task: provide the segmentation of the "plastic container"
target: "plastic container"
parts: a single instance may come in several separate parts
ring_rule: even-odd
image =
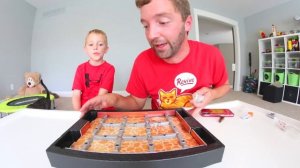
[[[264,67],[272,67],[272,61],[268,60],[269,61],[264,61]]]
[[[293,86],[299,86],[299,74],[293,73],[295,72],[290,72],[288,75],[288,85]]]
[[[275,82],[280,82],[278,83],[284,84],[284,79],[285,73],[283,72],[276,72],[275,75]]]
[[[264,72],[263,75],[264,75],[263,80],[265,82],[271,82],[271,72]]]
[[[273,50],[276,52],[284,52],[284,47],[277,47]]]
[[[275,61],[275,67],[278,68],[285,68],[285,58],[276,58]]]
[[[298,59],[294,58],[289,58],[288,61],[288,68],[300,68],[300,59],[296,58]]]

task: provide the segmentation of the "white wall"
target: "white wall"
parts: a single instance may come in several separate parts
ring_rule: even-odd
[[[247,75],[247,69],[244,67],[248,67],[247,62],[248,59],[247,54],[246,46],[245,44],[247,39],[246,38],[245,29],[244,18],[243,18],[238,15],[233,13],[234,12],[229,10],[231,9],[227,9],[217,3],[216,3],[209,1],[190,0],[191,4],[191,7],[194,8],[217,14],[233,20],[237,22],[238,22],[239,29],[240,45],[240,65],[235,68],[240,69],[240,73],[239,77],[240,81],[239,80],[240,86],[236,86],[242,88],[243,78],[243,77]],[[195,40],[195,30],[192,30],[190,37]],[[234,77],[238,78],[238,75]]]
[[[6,97],[15,95],[18,89],[24,82],[23,76],[25,71],[30,71],[30,55],[32,32],[33,28],[33,24],[35,12],[35,8],[24,2],[24,0],[2,0],[0,7],[0,24],[1,22],[0,31],[0,75],[1,73],[0,82],[0,100]],[[11,83],[13,87],[11,91]]]
[[[232,86],[234,85],[233,76],[232,65],[234,61],[234,48],[233,44],[228,43],[226,44],[216,44],[215,46],[219,48],[219,49],[222,53],[224,57],[224,59],[226,63],[226,67],[228,74],[229,81]]]
[[[89,30],[96,28],[104,30],[107,33],[110,49],[108,53],[105,57],[106,60],[115,66],[116,70],[114,90],[125,90],[133,62],[136,56],[144,49],[149,46],[144,36],[144,32],[139,20],[139,14],[132,0],[109,0],[111,1],[103,0],[77,0],[63,5],[44,9],[39,9],[37,12],[34,26],[34,30],[32,46],[32,52],[31,67],[32,71],[37,71],[41,72],[45,82],[48,86],[50,90],[59,91],[71,91],[74,76],[77,65],[87,60],[88,58],[83,51],[84,38]]]

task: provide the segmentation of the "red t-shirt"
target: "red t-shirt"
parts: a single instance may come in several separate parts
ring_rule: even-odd
[[[102,88],[106,89],[110,93],[111,93],[113,88],[114,79],[115,67],[110,64],[106,62],[98,66],[93,66],[88,62],[87,62],[80,64],[77,68],[76,73],[74,79],[72,90],[79,90],[82,92],[81,97],[81,106],[87,101],[92,98],[98,95],[99,89]]]
[[[192,93],[203,87],[217,87],[223,85],[228,79],[226,68],[223,56],[217,48],[213,46],[199,42],[189,40],[190,52],[184,60],[176,64],[170,64],[159,58],[153,49],[144,50],[136,59],[131,74],[126,90],[132,95],[141,98],[152,97],[152,109],[164,109],[169,108],[190,107],[191,105],[189,101],[192,99]]]

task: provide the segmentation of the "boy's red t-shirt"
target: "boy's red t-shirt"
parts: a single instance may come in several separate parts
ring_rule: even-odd
[[[115,68],[110,64],[105,61],[104,63],[98,66],[93,66],[87,62],[80,64],[77,68],[73,83],[72,90],[79,90],[82,92],[81,97],[81,107],[87,101],[92,98],[98,95],[99,89],[102,88],[106,89],[110,94],[112,91],[114,82],[114,78]],[[87,79],[86,74],[88,74],[88,80],[85,79]]]

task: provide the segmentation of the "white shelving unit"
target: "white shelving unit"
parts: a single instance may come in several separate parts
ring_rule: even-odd
[[[258,40],[259,50],[259,70],[258,95],[263,95],[264,89],[269,85],[274,82],[278,82],[282,83],[284,87],[283,92],[282,101],[292,103],[300,106],[300,56],[299,45],[300,33],[292,34],[261,39]],[[289,41],[296,38],[298,39],[298,49],[291,49],[291,44]]]

